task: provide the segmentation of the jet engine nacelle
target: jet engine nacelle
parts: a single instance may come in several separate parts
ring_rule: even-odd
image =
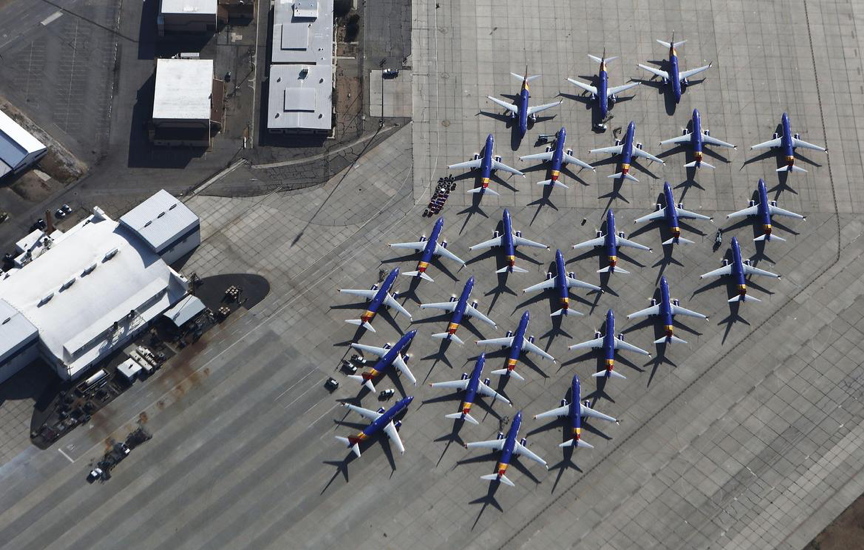
[[[521,438],[520,441],[520,445],[524,447],[528,446],[527,445],[527,439],[525,438]]]
[[[751,207],[755,206],[756,202],[753,200],[749,200],[748,202],[748,206]]]
[[[535,337],[532,335],[528,337],[528,341],[531,343],[534,343],[535,341]]]
[[[751,261],[750,259],[746,259],[742,261],[743,264],[749,266],[751,265]]]
[[[513,334],[513,332],[508,330],[506,334],[507,339],[508,338],[512,336]]]
[[[662,205],[658,203],[656,203],[655,206],[655,211],[658,211],[662,209]]]
[[[515,234],[516,237],[521,238],[522,236],[522,235],[521,231],[516,231]]]
[[[681,86],[683,92],[689,84],[689,80],[685,78],[681,82]]]
[[[420,242],[425,242],[427,239],[427,237],[424,233],[420,238]]]
[[[619,232],[618,235],[618,237],[623,238],[625,238],[625,233],[623,232]]]
[[[568,272],[567,275],[570,278],[574,278],[575,280],[575,273],[573,272]]]
[[[412,356],[411,354],[407,354],[403,355],[403,360],[406,364],[407,363],[411,360]]]
[[[380,407],[377,411],[379,413],[384,413],[386,409],[384,407]]]
[[[469,377],[468,373],[463,372],[461,378],[463,380],[465,380],[469,378]]]
[[[495,230],[494,232],[493,230],[493,238],[499,238],[501,235],[499,231]]]
[[[598,238],[602,237],[603,235],[602,231],[598,230],[595,231],[595,236]]]
[[[710,130],[706,129],[704,130],[703,131],[704,135],[706,136],[710,136]]]
[[[392,296],[394,300],[398,298],[399,297],[399,293],[398,292],[394,292],[393,291]]]
[[[496,162],[500,162],[502,160],[502,156],[498,155],[496,155],[495,154],[494,159]]]
[[[722,260],[722,264],[725,268],[725,266],[729,265],[729,261],[728,259],[724,259]]]
[[[386,343],[385,344],[383,347],[385,349],[391,349],[392,347],[392,343],[388,343],[390,342]]]
[[[478,301],[474,300],[471,303],[471,307],[474,308],[476,308],[478,304]]]
[[[777,201],[770,201],[770,205],[776,207],[777,205]],[[752,200],[751,202],[753,202]]]
[[[688,133],[688,131],[685,127],[682,131],[682,135],[685,135],[685,137]]]
[[[402,421],[400,420],[394,423],[395,428],[400,428],[402,424]]]
[[[624,335],[623,333],[619,333],[618,338],[619,340],[624,341]]]
[[[677,205],[677,208],[682,209],[683,209],[683,202],[679,202]]]
[[[618,146],[622,144],[622,140],[618,139],[615,139],[615,146]]]
[[[568,148],[566,151],[566,154],[572,156],[573,154],[573,150],[572,148]]]
[[[800,133],[795,133],[794,135],[794,139],[800,139]]]
[[[657,305],[657,300],[653,298],[649,300],[652,306]]]
[[[483,383],[487,386],[489,386],[491,382],[490,378],[486,377],[488,378],[484,378]]]
[[[618,101],[618,96],[614,94],[608,97],[609,101],[609,102],[613,104]]]
[[[529,117],[532,122],[532,123],[536,123],[537,119],[537,117],[536,113],[531,115]],[[514,115],[515,117],[515,114]]]
[[[473,160],[477,160],[480,159],[480,154],[475,152],[473,155]]]
[[[452,294],[449,301],[451,302],[455,302],[457,300],[457,296]]]
[[[443,240],[441,243],[442,248],[447,248],[448,244],[446,240]]]
[[[552,147],[548,145],[545,148],[545,152],[549,152],[552,151]]]
[[[641,142],[637,142],[635,145],[636,148],[641,150],[642,148],[643,150],[643,144]]]
[[[497,439],[504,439],[504,433],[499,431],[497,437]]]
[[[372,291],[378,290],[379,287],[378,284],[373,284],[371,288]]]
[[[595,330],[594,335],[595,339],[598,338],[599,338],[603,335],[602,334],[599,330]]]
[[[567,400],[566,399],[562,399],[560,402],[560,406],[567,406],[568,404]]]
[[[546,275],[546,280],[553,278],[553,273],[551,272],[547,272]]]
[[[678,306],[680,305],[680,300],[678,299],[673,299],[672,302],[673,305]]]
[[[780,137],[778,133],[774,132],[776,133],[773,133],[773,135],[772,139],[776,139]]]

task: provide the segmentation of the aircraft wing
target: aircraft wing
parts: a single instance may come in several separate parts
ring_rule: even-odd
[[[703,279],[707,277],[714,277],[718,276],[731,275],[732,271],[732,263],[704,274],[700,276],[700,279]]]
[[[598,91],[596,87],[584,83],[574,79],[568,78],[567,80],[572,84],[583,90],[598,96]]]
[[[477,250],[486,249],[501,245],[502,237],[499,236],[489,240],[477,244],[469,247],[469,251]]]
[[[668,80],[670,75],[665,71],[660,70],[653,67],[648,66],[641,64],[637,65],[643,69],[655,75]]]
[[[548,246],[519,236],[513,236],[513,242],[514,246],[525,246],[539,248],[543,248],[548,249]]]
[[[685,71],[679,73],[679,80],[683,80],[690,77],[705,71],[710,68],[713,64],[708,64],[708,65],[693,69]]]
[[[421,304],[420,307],[422,309],[432,308],[435,309],[440,309],[449,312],[453,312],[457,304],[456,300],[449,302],[435,303]]]
[[[378,292],[379,291],[375,290],[347,289],[339,289],[339,292],[347,294],[360,296],[372,300]]]
[[[646,215],[635,220],[634,223],[640,223],[648,221],[663,219],[665,215],[665,207],[655,211],[650,214]]]
[[[703,319],[707,319],[707,316],[697,312],[672,304],[672,315],[681,315]]]
[[[826,151],[826,149],[824,148],[793,137],[793,147],[809,149],[821,151]]]
[[[395,309],[410,319],[412,318],[411,314],[390,294],[388,294],[384,300],[384,304],[388,307]]]
[[[660,145],[678,144],[690,142],[692,138],[690,132],[676,137],[661,141]]]
[[[499,105],[504,108],[513,113],[518,114],[519,110],[517,105],[508,103],[499,99],[495,98],[491,96],[487,96],[488,99]]]
[[[618,94],[625,91],[633,88],[641,84],[640,82],[632,82],[630,83],[610,88],[607,88],[607,97],[613,95]]]
[[[756,205],[731,213],[726,216],[727,219],[741,217],[749,216],[753,216],[758,214],[758,205]]]
[[[343,405],[348,408],[352,411],[360,415],[373,421],[378,419],[381,415],[381,413],[350,404],[346,403]]]
[[[627,315],[627,319],[641,318],[659,314],[659,305],[653,305],[653,306],[640,310],[629,315]]]
[[[642,149],[638,148],[634,144],[632,151],[633,156],[638,157],[644,158],[662,164],[666,164],[663,160],[647,152]]]
[[[679,218],[691,219],[710,220],[711,218],[707,216],[686,210],[684,209],[678,208],[677,211]]]
[[[780,275],[764,270],[745,264],[742,265],[745,275],[757,275],[771,277],[776,278],[780,278]]]
[[[417,381],[416,379],[409,369],[402,356],[399,354],[393,362],[393,364],[413,385],[417,386]]]
[[[650,251],[651,249],[649,247],[621,237],[617,237],[616,241],[618,246],[630,247],[642,250],[646,250]]]
[[[546,110],[555,107],[559,106],[564,100],[560,100],[557,102],[540,105],[532,106],[528,106],[527,113],[529,116]]]
[[[442,388],[450,388],[463,390],[467,389],[468,385],[470,381],[467,379],[463,379],[459,380],[449,381],[434,383],[430,384],[431,387]]]
[[[482,163],[482,159],[476,159],[448,166],[449,169],[458,169],[479,168]]]
[[[497,345],[507,347],[511,347],[513,343],[513,337],[505,337],[501,338],[498,338],[481,340],[476,342],[477,345]]]
[[[602,291],[602,289],[598,286],[588,283],[579,280],[568,276],[566,280],[567,286],[569,288],[580,288],[598,291]]]
[[[623,145],[612,146],[603,148],[593,149],[588,152],[591,153],[597,153],[604,154],[602,153],[615,154],[620,154],[623,149]]]
[[[650,353],[638,347],[626,342],[617,336],[614,340],[614,345],[615,349],[621,349],[637,353],[644,355],[650,356]]]
[[[555,362],[554,357],[549,354],[530,341],[526,339],[523,342],[523,348],[524,350],[535,354],[540,356],[545,359]]]
[[[775,148],[781,146],[781,138],[776,138],[750,147],[751,150],[758,149]]]
[[[391,440],[396,446],[400,453],[400,454],[404,454],[405,448],[402,442],[397,429],[392,421],[386,425],[383,430]]]
[[[589,417],[603,420],[611,422],[618,422],[615,418],[596,411],[584,405],[580,405],[580,412],[581,416],[585,417]]]
[[[475,308],[469,304],[466,304],[465,314],[478,319],[496,328],[497,328],[497,324],[479,311]]]
[[[595,349],[603,347],[603,337],[595,339],[569,346],[569,350],[580,349]]]
[[[770,214],[801,219],[805,219],[804,216],[769,204],[769,210]]]
[[[392,248],[403,249],[411,249],[419,251],[424,250],[428,242],[422,241],[416,242],[395,243],[388,245]]]
[[[355,343],[351,343],[351,347],[366,352],[382,357],[388,353],[389,349],[362,344]]]
[[[492,165],[492,170],[499,170],[510,173],[515,175],[519,175],[524,177],[524,173],[505,164],[499,161],[493,160]]]
[[[548,467],[546,461],[530,450],[517,441],[514,447],[514,453],[523,456],[541,464]]]
[[[563,156],[564,161],[569,164],[574,164],[579,166],[585,169],[589,169],[593,171],[597,171],[594,167],[587,163],[569,154],[565,153]]]
[[[602,246],[605,244],[605,237],[601,236],[572,246],[575,249],[584,248],[588,248]]]
[[[465,262],[444,247],[437,243],[436,243],[433,254],[438,256],[442,256],[465,266]]]
[[[552,159],[553,153],[552,151],[542,152],[543,153],[532,154],[520,157],[520,160],[541,160],[548,161]]]
[[[466,444],[466,447],[470,449],[475,448],[484,448],[491,449],[499,451],[503,449],[505,443],[505,439],[501,439],[491,440],[486,441],[474,442],[470,442]]]
[[[730,148],[736,148],[736,146],[713,137],[712,136],[703,134],[702,139],[703,142],[708,144]]]
[[[535,415],[534,417],[535,419],[566,416],[569,414],[570,405],[569,404]]]
[[[512,406],[510,401],[499,393],[495,391],[487,385],[480,380],[477,391],[481,394],[494,400],[499,400],[507,404]]]
[[[531,286],[523,290],[523,293],[525,293],[554,288],[555,284],[555,276],[542,282]]]

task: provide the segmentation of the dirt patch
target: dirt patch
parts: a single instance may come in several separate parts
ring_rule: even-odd
[[[864,494],[856,499],[853,503],[806,546],[804,550],[859,550],[864,549]]]
[[[350,137],[362,134],[363,124],[362,115],[363,103],[362,80],[356,77],[339,74],[336,81],[335,103],[336,107],[336,136]]]
[[[18,178],[11,187],[11,190],[25,201],[36,203],[40,202],[46,199],[63,187],[58,181],[51,179],[44,181],[31,171]]]

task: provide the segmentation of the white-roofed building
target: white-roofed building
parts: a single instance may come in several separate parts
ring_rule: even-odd
[[[161,190],[131,210],[120,218],[120,223],[132,231],[150,246],[151,250],[160,256],[167,264],[171,264],[197,247],[200,243],[200,220],[187,206],[165,190]]]
[[[6,114],[0,111],[0,179],[9,174],[18,173],[35,163],[47,153],[47,147]]]
[[[169,267],[143,235],[123,223],[115,222],[95,207],[95,213],[64,233],[53,232],[43,244],[42,253],[6,273],[0,280],[0,322],[9,317],[5,325],[0,325],[0,380],[21,368],[23,360],[17,357],[26,356],[28,363],[37,353],[29,350],[35,330],[38,353],[64,379],[73,379],[122,346],[146,328],[148,324],[187,295],[188,283],[184,277]],[[167,224],[178,227],[180,215]]]
[[[296,132],[330,133],[332,127],[333,53],[333,0],[276,0],[273,17],[273,37],[271,45],[271,60],[268,91],[268,130],[275,133]]]
[[[161,0],[159,13],[157,17],[157,26],[161,37],[167,32],[171,33],[175,32],[182,33],[200,33],[216,31],[218,22],[217,17],[218,4],[217,0]]]
[[[212,125],[221,126],[221,115],[214,115],[222,112],[222,89],[221,82],[214,79],[214,60],[188,59],[158,59],[157,64],[152,121],[153,125],[152,139],[156,145],[176,145],[209,146]]]

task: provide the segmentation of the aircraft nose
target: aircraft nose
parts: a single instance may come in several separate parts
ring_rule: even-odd
[[[415,396],[409,396],[404,399],[404,403],[407,405],[411,403],[413,401],[414,397]]]
[[[416,335],[417,331],[416,329],[410,331],[406,334],[409,338],[413,338]]]
[[[522,318],[526,320],[530,319],[529,312],[527,311],[523,313]]]

